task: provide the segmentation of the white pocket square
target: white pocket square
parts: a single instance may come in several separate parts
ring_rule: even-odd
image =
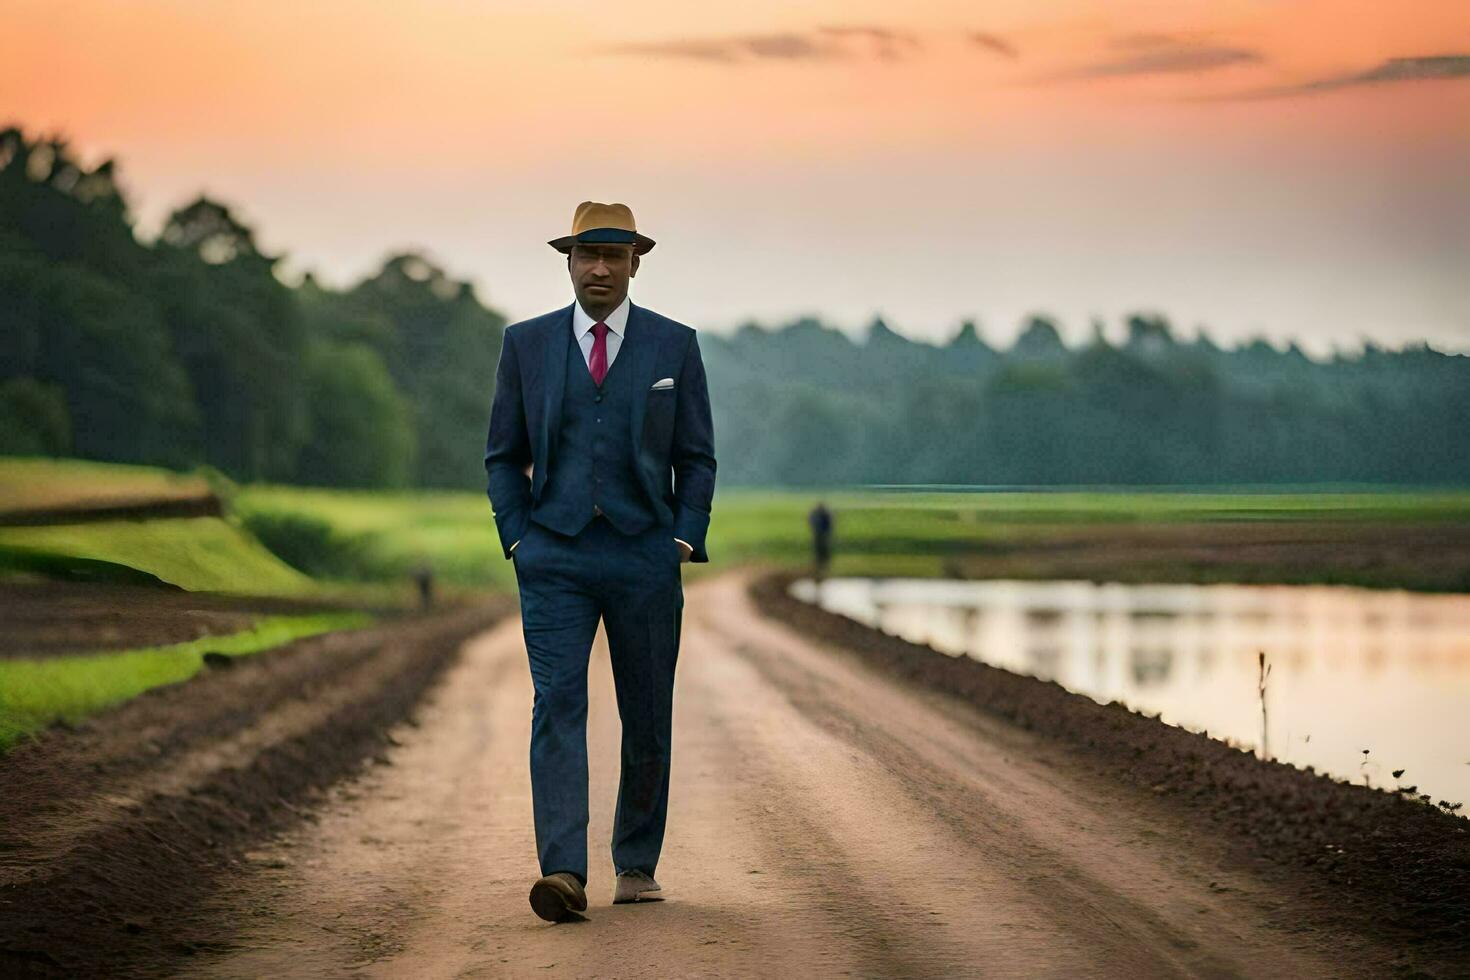
[[[670,376],[656,381],[649,390],[673,388],[674,382]]]

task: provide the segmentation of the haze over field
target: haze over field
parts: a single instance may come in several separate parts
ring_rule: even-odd
[[[528,7],[463,0],[416,4],[149,2],[7,0],[0,40],[0,82],[8,121],[69,136],[87,156],[115,155],[146,234],[201,190],[236,204],[270,250],[290,250],[289,268],[341,285],[370,273],[390,250],[425,244],[453,275],[475,281],[484,299],[516,320],[571,301],[563,263],[543,242],[566,231],[578,200],[625,200],[658,244],[633,287],[634,299],[710,331],[811,313],[859,334],[876,313],[905,336],[944,341],[970,316],[993,343],[1008,343],[1032,311],[1056,315],[1069,342],[1087,338],[1096,315],[1120,338],[1124,313],[1155,308],[1190,334],[1201,323],[1222,343],[1261,334],[1317,352],[1426,339],[1441,349],[1470,351],[1470,191],[1470,8],[1458,0],[1361,0],[991,3],[914,2],[899,9],[863,0],[796,7],[760,0],[721,10],[664,2],[631,3],[603,16],[561,0]]]

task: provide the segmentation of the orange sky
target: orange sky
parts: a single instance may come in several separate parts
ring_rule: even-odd
[[[117,155],[144,233],[201,189],[235,204],[269,247],[338,284],[369,271],[390,249],[421,245],[515,319],[570,301],[564,266],[544,240],[565,233],[578,200],[626,201],[658,245],[634,285],[634,299],[706,330],[815,312],[858,334],[876,312],[910,336],[943,340],[971,315],[993,341],[1006,344],[1027,312],[1052,312],[1074,340],[1136,308],[1166,311],[1187,334],[1203,323],[1217,339],[1297,337],[1310,351],[1427,338],[1442,348],[1470,350],[1470,9],[1465,0],[1100,0],[803,4],[749,2],[712,12],[698,3],[624,2],[602,14],[586,3],[149,0],[0,0],[0,120],[67,136],[90,157]]]

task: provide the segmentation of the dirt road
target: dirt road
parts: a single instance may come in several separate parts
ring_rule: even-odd
[[[689,586],[675,700],[674,766],[667,838],[658,873],[667,901],[612,907],[609,840],[617,780],[619,725],[604,640],[600,633],[590,672],[592,805],[589,921],[552,926],[533,916],[526,897],[536,870],[527,757],[532,694],[517,618],[474,639],[428,700],[416,727],[399,727],[388,764],[336,792],[320,820],[252,855],[254,868],[212,898],[214,913],[241,925],[230,952],[194,958],[189,975],[446,977],[519,975],[632,976],[1348,976],[1377,974],[1380,963],[1337,936],[1303,928],[1281,894],[1188,836],[1153,807],[1069,765],[1035,737],[942,697],[906,690],[756,614],[737,572]]]

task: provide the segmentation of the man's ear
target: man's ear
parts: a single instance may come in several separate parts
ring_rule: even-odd
[[[640,256],[636,254],[634,254],[631,261],[630,278],[635,277],[639,268]]]

